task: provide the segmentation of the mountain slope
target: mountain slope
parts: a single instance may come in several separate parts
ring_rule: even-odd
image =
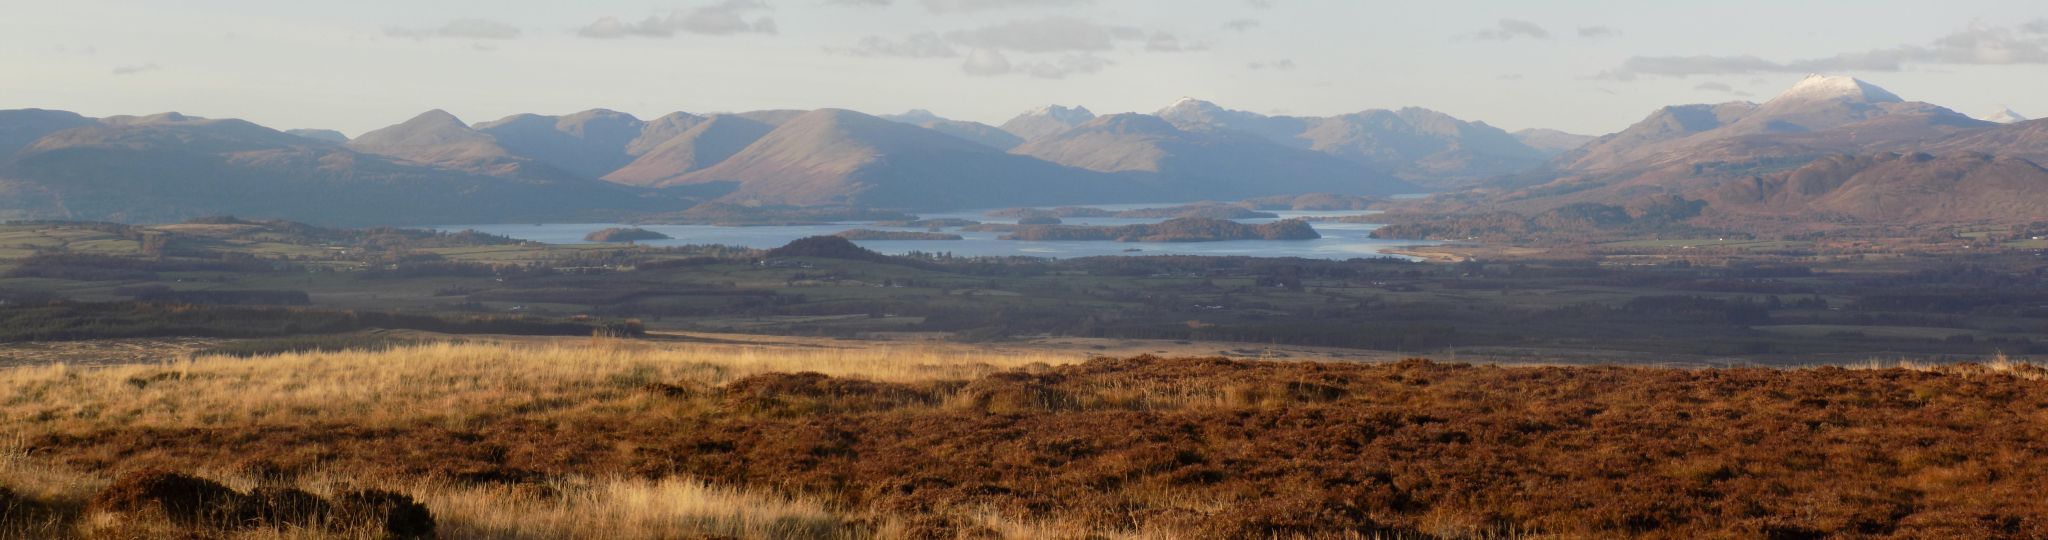
[[[500,178],[430,167],[357,152],[237,120],[212,120],[174,114],[115,118],[46,135],[0,166],[0,214],[16,218],[84,219],[135,222],[163,222],[219,214],[281,218],[333,225],[443,224],[452,222],[518,220],[581,215],[594,208],[628,209],[648,205],[626,189],[595,182],[556,182]]]
[[[1810,218],[1829,217],[1888,223],[2025,222],[2048,214],[2048,170],[2028,160],[1971,153],[1941,155],[1888,153],[1868,156],[1836,156],[1818,160],[1790,172],[1730,183],[1705,195],[1715,209],[1723,212],[1765,214]]]
[[[1990,125],[1932,104],[1908,101],[1871,83],[1845,76],[1810,75],[1762,105],[1738,103],[1668,107],[1624,131],[1595,141],[1578,150],[1562,155],[1551,163],[1556,170],[1579,173],[1643,167],[1646,160],[1666,162],[1685,159],[1658,156],[1669,153],[1682,155],[1721,141],[1745,137],[1784,136],[1778,139],[1755,139],[1741,144],[1758,149],[1774,140],[1841,150],[1938,135]],[[1895,116],[1885,123],[1875,121]]]
[[[96,124],[93,120],[72,112],[36,109],[0,110],[0,163],[47,135],[68,129]]]
[[[1575,134],[1553,129],[1534,128],[1517,131],[1512,133],[1514,137],[1525,145],[1552,156],[1577,149],[1595,140],[1597,136]]]
[[[1084,107],[1067,107],[1056,105],[1051,105],[1022,114],[1002,124],[999,128],[1028,142],[1057,135],[1096,118],[1096,115]]]
[[[2048,119],[2012,123],[1976,130],[1962,131],[1912,145],[1916,149],[1928,152],[1945,154],[1969,152],[2027,159],[2039,163],[2048,163]]]
[[[1256,135],[1232,130],[1197,132],[1185,131],[1158,117],[1136,114],[1120,114],[1101,117],[1059,135],[1025,144],[1013,152],[1060,164],[1102,172],[1147,172],[1167,192],[1194,198],[1244,198],[1278,194],[1322,192],[1384,195],[1417,191],[1416,187],[1349,162],[1312,151],[1279,145]]]
[[[615,170],[634,160],[627,148],[641,137],[647,124],[629,114],[601,109],[596,109],[563,116],[517,115],[496,121],[478,124],[474,130],[489,135],[500,145],[517,155],[539,161],[584,178],[598,178]]]
[[[964,208],[1097,201],[1133,200],[1137,193],[1128,181],[1009,154],[953,136],[852,111],[823,109],[792,118],[737,154],[709,168],[690,173],[666,185],[729,183],[736,185],[727,201],[801,205],[861,205],[906,208]]]
[[[626,184],[649,187],[659,187],[679,180],[683,175],[710,167],[738,153],[773,130],[773,126],[735,115],[714,115],[697,124],[689,130],[648,151],[630,163],[604,176],[605,180]]]
[[[338,131],[325,129],[291,129],[284,132],[293,135],[315,140],[339,144],[344,144],[348,142],[348,137],[344,134]]]
[[[1023,139],[1002,129],[977,122],[953,120],[941,117],[927,110],[915,109],[902,114],[879,116],[884,119],[914,125],[972,141],[1000,150],[1009,150],[1023,143]]]
[[[1184,98],[1155,114],[1183,130],[1197,132],[1239,132],[1257,136],[1280,145],[1312,150],[1358,163],[1420,184],[1436,187],[1461,187],[1489,177],[1518,173],[1542,164],[1549,154],[1531,147],[1513,135],[1480,122],[1467,122],[1436,111],[1414,107],[1393,111],[1377,109],[1325,118],[1273,116],[1227,109],[1202,100]]]

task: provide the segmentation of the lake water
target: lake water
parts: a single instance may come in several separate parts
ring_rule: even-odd
[[[1322,235],[1321,239],[1278,241],[1263,240],[1168,243],[1131,243],[1107,241],[1075,241],[1043,242],[998,240],[1003,233],[962,231],[952,226],[941,231],[962,236],[964,240],[860,240],[855,243],[882,253],[898,255],[913,251],[949,252],[957,256],[1025,256],[1063,258],[1109,255],[1177,255],[1295,257],[1339,260],[1364,257],[1402,257],[1381,252],[1386,249],[1430,243],[1410,240],[1378,240],[1368,236],[1379,224],[1317,222],[1312,225]],[[604,228],[633,226],[670,235],[672,239],[639,243],[652,246],[675,246],[697,244],[722,244],[764,249],[778,247],[798,238],[834,234],[851,229],[925,231],[921,228],[881,227],[862,221],[818,225],[737,227],[704,225],[537,224],[452,225],[436,228],[450,231],[469,230],[552,244],[587,244],[583,236]],[[1274,211],[1280,218],[1236,220],[1256,224],[1291,218],[1372,215],[1377,211],[1346,210],[1342,211]],[[917,214],[924,219],[958,218],[988,223],[1012,223],[1016,220],[982,216],[983,210]],[[1120,225],[1156,223],[1164,219],[1070,218],[1063,220],[1066,225]],[[1115,210],[1170,207],[1178,204],[1135,204],[1127,205],[1092,205],[1088,207]]]

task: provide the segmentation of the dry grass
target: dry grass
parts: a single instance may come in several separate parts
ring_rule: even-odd
[[[289,485],[327,498],[348,488],[374,487],[409,494],[433,511],[441,538],[491,540],[590,539],[654,539],[706,537],[851,539],[871,537],[873,528],[841,517],[819,502],[755,490],[720,487],[687,479],[563,478],[541,485],[471,485],[438,480],[370,480],[337,472],[303,475]],[[45,463],[14,448],[0,448],[0,485],[50,510],[32,519],[0,515],[0,538],[95,538],[178,533],[178,526],[127,516],[88,512],[88,501],[110,480]],[[260,528],[222,528],[216,536],[238,540],[346,540],[379,538],[374,532]],[[244,492],[275,483],[238,470],[200,469],[196,475]]]
[[[1965,376],[2006,375],[2025,380],[2036,381],[2048,379],[2048,364],[2039,361],[2023,359],[2014,359],[2003,353],[1999,353],[1982,362],[1955,364],[1941,364],[1909,359],[1873,359],[1851,368],[1868,370],[1900,369],[1923,372]]]
[[[325,497],[353,486],[400,491],[432,509],[446,538],[1122,538],[1462,538],[1933,537],[2024,538],[2048,524],[2048,507],[2035,496],[2048,470],[2048,369],[2007,359],[1968,365],[1779,370],[1582,367],[1479,367],[1414,360],[1388,364],[1242,362],[1216,358],[1101,359],[943,347],[871,350],[658,344],[601,340],[584,343],[431,345],[373,353],[319,353],[87,370],[41,368],[0,371],[0,441],[38,450],[34,459],[7,456],[0,483],[60,510],[45,522],[6,519],[15,537],[94,526],[79,504],[117,472],[158,466],[192,472],[247,492],[267,477]],[[308,531],[244,531],[236,538],[325,538]]]
[[[61,365],[0,370],[0,418],[9,418],[0,433],[21,436],[51,432],[130,427],[176,427],[343,423],[367,427],[390,427],[425,421],[454,426],[472,425],[511,413],[534,418],[645,413],[648,403],[641,388],[648,383],[687,381],[713,386],[757,374],[803,372],[894,382],[971,379],[1001,370],[1083,361],[1079,354],[997,353],[961,347],[774,348],[697,345],[667,346],[597,339],[588,343],[530,345],[489,343],[423,345],[384,352],[345,352],[288,354],[253,360],[224,357],[206,357],[164,364],[81,369]]]

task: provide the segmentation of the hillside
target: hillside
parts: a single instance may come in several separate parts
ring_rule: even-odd
[[[69,129],[92,125],[95,121],[72,112],[36,109],[0,110],[0,163],[48,135]]]
[[[1372,110],[1330,117],[1269,116],[1227,109],[1206,101],[1185,98],[1155,114],[1183,130],[1205,132],[1239,132],[1254,135],[1284,146],[1312,150],[1351,161],[1428,187],[1457,187],[1476,184],[1489,177],[1521,172],[1541,164],[1550,153],[1529,146],[1516,136],[1480,122],[1467,122],[1429,109]]]
[[[502,178],[393,160],[235,120],[212,120],[169,113],[145,117],[120,117],[43,136],[0,167],[0,189],[7,193],[1,213],[11,218],[82,219],[133,222],[172,222],[200,216],[231,214],[247,217],[275,217],[332,225],[419,224],[573,216],[600,209],[628,210],[650,204],[619,188],[592,181]]]
[[[488,135],[507,150],[520,156],[542,162],[584,178],[598,178],[623,166],[635,157],[628,148],[661,141],[640,141],[648,124],[628,114],[599,109],[559,117],[523,114],[476,125],[475,131]]]
[[[474,129],[452,114],[437,109],[423,113],[402,123],[366,133],[346,143],[349,148],[360,152],[393,158],[433,167],[456,170],[483,175],[556,181],[576,178],[576,174],[521,155],[502,144],[493,136]]]
[[[1231,130],[1196,132],[1182,130],[1160,118],[1148,115],[1122,114],[1097,118],[1065,133],[1019,146],[1014,152],[1063,165],[1108,173],[1142,173],[1161,190],[1182,199],[1241,199],[1272,195],[1319,192],[1380,195],[1417,192],[1420,188],[1347,161],[1313,151],[1283,146],[1252,134]]]
[[[733,156],[774,130],[773,126],[740,116],[730,115],[714,115],[699,122],[689,129],[650,149],[629,163],[604,175],[605,180],[637,186],[660,187],[678,181],[686,174],[711,167]]]
[[[1025,204],[1053,204],[1083,200],[1131,200],[1139,193],[1132,182],[1010,154],[953,136],[852,111],[823,109],[792,118],[738,153],[711,167],[684,175],[664,185],[730,184],[735,189],[724,200],[739,202],[800,205],[856,205],[911,208],[965,208]]]
[[[1096,115],[1085,107],[1068,107],[1052,105],[1022,114],[1002,124],[999,128],[1027,142],[1054,136],[1095,119]]]
[[[1769,215],[1774,221],[1851,222],[1878,224],[2027,220],[2038,214],[2012,213],[2034,207],[2033,162],[2048,157],[2048,136],[2031,121],[1998,126],[1936,105],[1909,101],[1872,84],[1854,78],[1811,75],[1762,105],[1743,103],[1665,107],[1622,132],[1602,137],[1554,159],[1545,173],[1526,175],[1526,188],[1500,192],[1484,198],[1492,207],[1530,214],[1577,203],[1624,205],[1653,196],[1677,196],[1710,201],[1722,226],[1745,228],[1742,215]]]
[[[2017,158],[1965,153],[1944,155],[1888,153],[1868,156],[1836,156],[1815,161],[1789,172],[1726,184],[1707,195],[1712,207],[1726,213],[1851,219],[1865,222],[1892,223],[2031,222],[2048,215],[2048,170],[2033,162]]]

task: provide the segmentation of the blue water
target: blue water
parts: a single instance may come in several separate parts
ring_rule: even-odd
[[[1324,222],[1312,224],[1323,237],[1315,240],[1270,241],[1264,240],[1173,243],[1132,243],[1101,241],[1036,242],[998,240],[1003,233],[962,231],[955,227],[944,228],[941,232],[961,235],[964,240],[861,240],[856,243],[879,252],[898,255],[913,251],[949,252],[957,256],[1028,256],[1062,258],[1108,255],[1180,255],[1294,257],[1338,260],[1363,257],[1399,257],[1381,252],[1394,247],[1429,244],[1421,241],[1372,239],[1368,234],[1382,225]],[[818,225],[782,226],[632,225],[597,223],[575,224],[502,224],[442,226],[440,230],[457,231],[465,229],[552,244],[587,244],[583,236],[605,228],[635,226],[675,237],[671,239],[639,243],[654,246],[719,244],[771,249],[802,237],[834,234],[851,229],[925,231],[921,228],[879,227],[863,221]],[[1299,217],[1371,215],[1377,211],[1275,211],[1281,218],[1237,220],[1254,224]],[[1012,223],[1016,220],[984,217],[981,210],[918,214],[925,219],[959,218],[988,223]],[[1162,219],[1068,218],[1063,223],[1074,225],[1119,225],[1157,223]],[[1176,204],[1134,204],[1126,205],[1092,205],[1088,207],[1115,210],[1168,207]]]

